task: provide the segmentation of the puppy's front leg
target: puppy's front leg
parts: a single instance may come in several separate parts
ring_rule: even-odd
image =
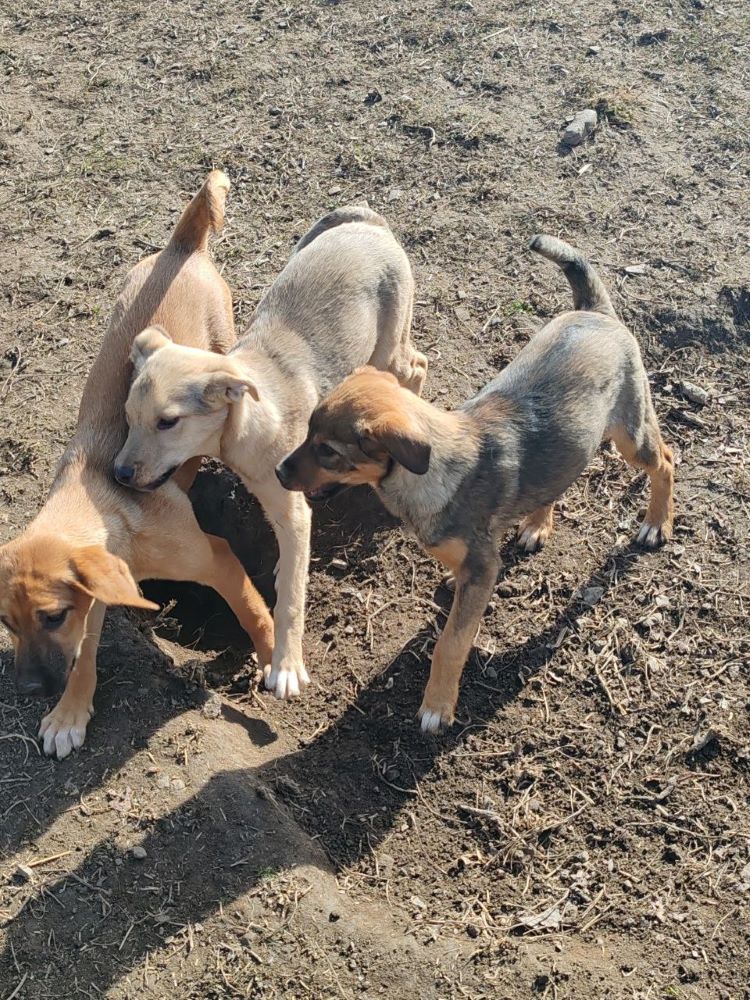
[[[461,674],[497,579],[498,562],[494,555],[477,563],[475,557],[465,559],[456,573],[455,595],[446,625],[436,644],[433,654],[430,676],[419,712],[422,732],[435,732],[453,722],[458,697]]]
[[[77,657],[70,674],[63,694],[54,709],[42,719],[38,736],[43,739],[44,754],[62,759],[68,756],[74,748],[78,749],[83,745],[87,726],[93,712],[93,698],[96,686],[96,656],[107,605],[94,600],[86,618],[84,635]]]
[[[310,682],[304,663],[302,643],[304,628],[305,602],[310,553],[311,511],[302,494],[284,490],[279,482],[251,485],[273,527],[279,547],[276,581],[277,601],[274,611],[275,643],[271,666],[265,669],[265,684],[278,698],[289,699],[299,695],[301,688]]]

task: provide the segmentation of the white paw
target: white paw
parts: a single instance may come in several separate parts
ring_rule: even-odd
[[[280,666],[267,666],[264,671],[265,687],[273,692],[278,699],[288,700],[299,696],[302,688],[309,684],[309,676],[303,664],[300,663],[293,667]]]
[[[637,543],[647,548],[655,548],[667,540],[667,536],[662,525],[654,525],[645,520],[640,528],[636,540]]]
[[[518,547],[529,553],[535,552],[539,550],[545,545],[550,533],[550,529],[545,526],[525,526],[522,524],[519,528],[516,543]]]
[[[427,733],[438,733],[444,727],[443,719],[441,713],[428,710],[420,710],[421,723],[420,724],[422,732]]]
[[[75,707],[69,708],[60,702],[53,710],[42,719],[38,735],[43,741],[43,749],[46,756],[56,756],[60,761],[68,756],[74,749],[79,749],[84,743],[87,725],[92,715],[92,709]]]

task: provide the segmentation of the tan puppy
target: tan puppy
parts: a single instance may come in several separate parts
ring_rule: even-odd
[[[348,207],[322,218],[298,244],[289,262],[260,303],[245,334],[226,358],[172,343],[160,330],[151,328],[135,339],[132,356],[137,373],[126,404],[129,436],[116,461],[115,474],[119,481],[140,490],[153,490],[168,479],[172,471],[194,455],[213,455],[232,468],[259,499],[276,534],[279,550],[276,584],[278,597],[274,614],[276,639],[272,662],[266,673],[266,684],[280,699],[296,696],[309,679],[303,658],[304,606],[309,557],[311,515],[303,497],[285,492],[274,474],[274,467],[305,431],[313,407],[339,382],[365,361],[392,372],[402,384],[420,393],[428,362],[410,346],[413,282],[409,261],[384,220],[367,208]]]
[[[435,647],[430,677],[420,711],[422,730],[435,731],[453,720],[461,673],[498,575],[498,536],[522,517],[518,542],[528,550],[542,545],[552,528],[553,503],[585,468],[603,439],[612,439],[628,463],[649,473],[652,497],[637,541],[652,548],[672,535],[673,456],[662,440],[637,342],[616,317],[607,293],[593,268],[570,246],[549,236],[538,236],[530,247],[561,265],[574,292],[575,310],[552,320],[488,386],[458,410],[448,414],[404,391],[391,376],[366,368],[346,379],[313,413],[306,441],[277,468],[280,480],[288,489],[314,493],[333,484],[370,483],[392,513],[403,519],[424,546],[456,576],[456,592],[447,624]]]
[[[157,608],[140,596],[135,581],[149,578],[194,581],[213,587],[224,597],[252,638],[262,663],[270,662],[274,628],[267,608],[224,539],[202,533],[186,494],[199,464],[187,465],[159,495],[137,494],[118,485],[112,477],[112,461],[128,433],[123,412],[132,370],[129,355],[134,337],[150,323],[160,323],[181,343],[224,353],[235,342],[231,295],[207,253],[209,230],[222,227],[228,178],[215,170],[184,212],[166,249],[140,263],[129,273],[114,308],[111,323],[84,388],[76,434],[61,459],[47,502],[24,534],[0,549],[0,617],[13,636],[17,687],[21,693],[51,695],[64,688],[61,699],[41,723],[45,753],[62,758],[83,744],[96,684],[96,654],[107,604]]]

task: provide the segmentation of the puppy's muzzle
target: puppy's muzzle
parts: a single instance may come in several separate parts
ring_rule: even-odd
[[[130,465],[115,465],[114,470],[115,479],[122,485],[126,486],[130,486],[135,476],[135,467]]]
[[[280,483],[285,489],[290,490],[300,489],[299,485],[294,482],[294,472],[289,461],[284,459],[275,469],[275,473]]]
[[[65,686],[67,667],[64,654],[58,650],[52,650],[47,653],[36,652],[32,650],[19,649],[16,658],[16,687],[19,695],[31,697],[48,697],[60,694]]]
[[[114,476],[118,483],[131,489],[142,492],[153,492],[169,480],[176,471],[179,466],[174,466],[168,469],[157,478],[145,484],[140,482],[138,478],[138,466],[121,465],[116,464],[114,468]]]

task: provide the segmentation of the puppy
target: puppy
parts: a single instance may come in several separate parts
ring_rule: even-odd
[[[61,460],[46,504],[21,536],[0,549],[0,615],[14,641],[16,682],[20,694],[63,695],[40,725],[45,753],[62,758],[83,744],[96,686],[96,654],[107,604],[156,609],[157,605],[141,598],[135,581],[147,578],[195,581],[215,588],[226,600],[252,638],[261,662],[269,662],[273,643],[273,626],[269,611],[224,540],[201,532],[186,494],[200,463],[186,465],[159,496],[122,489],[112,478],[112,461],[126,438],[124,407],[132,371],[129,355],[134,337],[151,322],[161,323],[181,343],[208,350],[226,351],[235,341],[231,296],[207,253],[209,230],[222,227],[228,179],[215,170],[184,212],[166,249],[140,263],[128,274],[113,311],[110,326],[84,388],[76,432]]]
[[[195,455],[212,455],[231,467],[258,498],[275,532],[279,549],[276,584],[275,645],[271,664],[266,670],[265,684],[280,698],[293,698],[309,680],[303,657],[304,608],[310,544],[310,511],[302,496],[285,491],[274,474],[275,465],[304,434],[316,403],[347,375],[366,362],[393,374],[395,383],[420,394],[427,370],[427,359],[412,348],[410,341],[413,282],[409,261],[384,220],[367,208],[347,207],[323,217],[297,245],[287,265],[259,304],[248,331],[226,357],[172,343],[163,329],[154,326],[136,338],[131,356],[137,372],[126,405],[129,435],[114,464],[117,480],[137,490],[151,491],[169,479],[174,470]],[[322,499],[327,493],[322,489],[311,499]]]
[[[553,527],[553,503],[587,466],[603,439],[612,439],[626,460],[650,475],[651,499],[637,541],[650,548],[671,537],[673,515],[673,463],[671,451],[662,441],[637,341],[618,320],[604,286],[589,263],[567,244],[548,236],[536,236],[530,248],[560,265],[573,289],[574,309],[552,320],[496,379],[456,412],[446,413],[402,390],[391,376],[366,367],[346,379],[312,414],[307,438],[276,470],[285,488],[315,494],[332,485],[371,484],[391,513],[403,519],[424,546],[454,574],[457,588],[447,624],[435,647],[429,681],[419,713],[423,731],[432,732],[453,721],[462,670],[496,580],[499,565],[498,536],[520,517],[519,542],[529,551],[543,544]]]

